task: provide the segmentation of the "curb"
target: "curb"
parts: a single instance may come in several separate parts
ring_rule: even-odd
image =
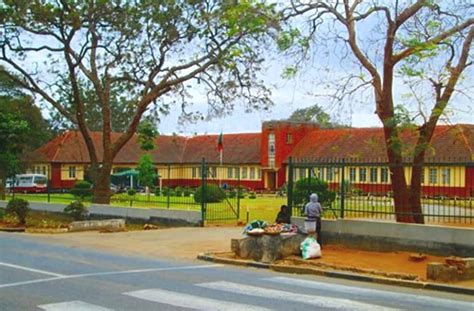
[[[23,227],[16,228],[12,228],[2,227],[4,228],[0,228],[0,232],[25,232],[26,229]]]
[[[286,265],[279,265],[243,260],[226,258],[215,256],[211,254],[203,254],[198,254],[197,259],[211,262],[234,265],[266,269],[284,273],[303,274],[315,275],[357,281],[367,282],[379,284],[399,286],[404,287],[440,291],[468,295],[474,295],[474,288],[461,287],[457,286],[426,282],[420,282],[390,278],[345,272],[315,268],[290,266]]]

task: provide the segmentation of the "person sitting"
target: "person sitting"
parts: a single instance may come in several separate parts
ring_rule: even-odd
[[[282,205],[279,213],[277,214],[276,223],[291,223],[291,215],[288,206],[284,205]]]

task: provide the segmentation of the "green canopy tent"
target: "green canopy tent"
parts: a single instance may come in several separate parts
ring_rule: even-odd
[[[112,176],[117,177],[130,177],[130,186],[133,190],[134,181],[134,178],[137,178],[139,174],[140,173],[136,170],[134,169],[131,169],[123,171],[113,174],[112,175]]]

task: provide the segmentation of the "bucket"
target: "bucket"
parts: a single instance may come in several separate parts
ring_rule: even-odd
[[[306,220],[305,219],[304,226],[306,232],[311,234],[316,232],[316,220]]]

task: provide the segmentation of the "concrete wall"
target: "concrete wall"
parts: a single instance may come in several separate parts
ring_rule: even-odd
[[[474,256],[474,229],[430,225],[406,224],[388,222],[361,220],[349,220],[341,219],[339,220],[322,220],[322,234],[323,243],[340,244],[356,248],[363,249],[381,251],[408,251],[429,253],[434,255],[472,257]],[[302,226],[304,225],[304,218],[298,217],[292,217],[293,222]]]
[[[99,216],[99,218],[110,217],[132,218],[145,221],[158,222],[162,222],[168,224],[191,225],[197,225],[201,223],[201,211],[194,211],[165,209],[151,209],[141,208],[119,207],[105,205],[93,204],[87,208],[92,217]],[[53,212],[62,212],[66,206],[66,204],[56,204],[46,203],[30,202],[30,208],[34,210]],[[4,201],[0,201],[0,207],[5,209],[7,202]]]

